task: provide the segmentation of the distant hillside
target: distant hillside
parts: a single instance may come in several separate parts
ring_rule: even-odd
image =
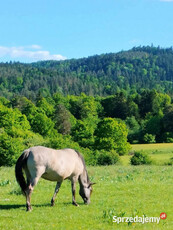
[[[139,92],[143,89],[155,89],[158,91],[167,93],[173,96],[173,47],[165,49],[158,47],[136,47],[128,51],[124,51],[117,53],[113,53],[93,56],[86,58],[66,60],[64,61],[44,61],[30,64],[14,63],[0,63],[0,96],[4,96],[8,98],[12,97],[14,94],[21,95],[34,99],[40,90],[45,95],[51,95],[57,92],[61,92],[65,95],[70,94],[78,95],[82,92],[88,95],[97,95],[104,96],[114,94],[122,90],[126,90],[129,94],[136,91]]]

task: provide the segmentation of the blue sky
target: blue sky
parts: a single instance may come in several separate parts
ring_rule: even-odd
[[[105,53],[116,52],[130,49],[135,46],[144,45],[151,45],[165,47],[173,46],[173,0],[82,0],[28,0],[8,0],[0,2],[0,62],[12,61],[31,62],[41,60],[59,60],[84,57]]]

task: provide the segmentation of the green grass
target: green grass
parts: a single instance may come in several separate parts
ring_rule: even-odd
[[[35,189],[32,195],[33,212],[25,212],[25,199],[20,193],[19,188],[15,180],[14,173],[14,168],[0,167],[0,229],[4,230],[8,229],[13,230],[27,229],[42,230],[56,229],[69,230],[80,229],[84,230],[91,229],[97,230],[98,229],[104,230],[111,229],[154,229],[159,230],[172,229],[173,223],[173,209],[172,205],[173,195],[173,187],[172,166],[121,166],[87,167],[91,179],[98,184],[92,186],[94,190],[91,199],[91,204],[88,206],[84,205],[82,200],[78,193],[79,186],[77,189],[77,195],[76,199],[80,206],[76,207],[71,205],[71,187],[69,181],[64,181],[57,197],[55,207],[50,207],[50,201],[54,191],[55,183],[41,179]],[[143,214],[149,217],[154,216],[159,217],[161,212],[167,212],[167,220],[161,220],[158,225],[153,223],[142,224],[138,223],[130,225],[123,223],[117,224],[112,222],[113,215],[136,216],[134,215],[142,216]]]
[[[148,153],[151,154],[173,154],[173,143],[159,143],[155,144],[136,144],[132,145],[132,151],[138,151],[143,150]]]
[[[150,156],[153,162],[152,164],[157,165],[162,165],[162,166],[168,163],[173,156],[173,143],[161,143],[159,144],[137,144],[131,145],[132,147],[131,151],[132,155],[135,151],[142,151]],[[132,157],[131,154],[129,155],[121,156],[121,164],[125,166],[130,165],[130,158]]]

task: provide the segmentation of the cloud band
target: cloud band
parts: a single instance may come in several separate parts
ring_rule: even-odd
[[[42,48],[38,45],[32,45],[30,46],[12,47],[10,47],[0,46],[0,57],[7,57],[7,56],[13,59],[15,59],[17,60],[18,58],[27,59],[31,61],[49,60],[64,60],[67,58],[59,54],[52,54],[48,51],[40,49]]]

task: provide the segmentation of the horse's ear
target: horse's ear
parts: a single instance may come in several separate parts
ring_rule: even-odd
[[[88,186],[88,188],[92,186],[91,185],[97,184],[94,182],[90,182]]]

